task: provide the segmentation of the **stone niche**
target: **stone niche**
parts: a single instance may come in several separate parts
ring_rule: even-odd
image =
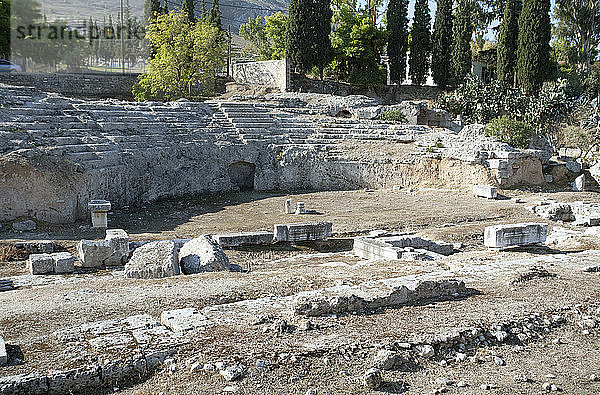
[[[237,161],[232,163],[228,167],[228,172],[231,184],[237,187],[241,191],[250,191],[254,190],[254,180],[256,168],[255,164],[249,162],[241,161]]]

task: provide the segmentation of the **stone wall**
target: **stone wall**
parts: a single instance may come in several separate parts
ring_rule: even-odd
[[[60,93],[69,96],[89,98],[114,98],[126,100],[132,100],[132,87],[137,82],[139,74],[113,74],[109,75],[101,74],[72,74],[50,73],[0,73],[0,83],[4,83],[17,86],[27,86],[34,87],[43,91]]]
[[[384,85],[371,87],[354,85],[348,83],[326,80],[322,81],[308,78],[297,74],[292,73],[291,78],[290,89],[295,92],[316,93],[329,94],[337,96],[362,95],[377,99],[383,103],[390,104],[398,103],[405,100],[435,100],[443,91],[441,88],[433,86],[393,85]]]
[[[265,87],[276,88],[283,92],[289,89],[290,80],[289,75],[290,69],[288,59],[276,60],[251,62],[235,63],[232,66],[232,77],[237,83],[245,85],[256,85]]]

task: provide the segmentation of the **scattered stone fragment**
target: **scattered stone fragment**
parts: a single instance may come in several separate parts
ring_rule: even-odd
[[[380,370],[376,368],[371,368],[366,371],[363,376],[363,383],[366,387],[371,389],[375,389],[379,388],[382,382],[382,375]]]
[[[284,208],[284,212],[287,214],[292,214],[292,208],[291,210],[292,204],[292,199],[286,199]]]
[[[305,214],[306,212],[305,207],[305,203],[303,202],[297,202],[296,205],[295,214],[298,215]]]
[[[241,377],[244,372],[243,366],[236,364],[228,367],[223,370],[220,370],[220,373],[223,378],[227,381],[233,381]]]
[[[4,341],[2,337],[0,337],[0,366],[4,366],[8,363],[8,359],[5,342]]]
[[[493,388],[492,385],[488,384],[482,384],[478,387],[482,390],[491,390]]]
[[[597,375],[593,374],[590,374],[588,377],[589,380],[593,382],[600,381],[600,379]]]
[[[485,246],[493,248],[502,248],[518,246],[523,246],[537,244],[545,242],[548,228],[548,224],[538,223],[523,223],[521,224],[496,225],[485,228],[484,237],[484,242]]]
[[[582,164],[576,161],[567,161],[565,165],[566,169],[574,173],[580,173],[582,170]]]
[[[473,190],[473,194],[478,197],[482,197],[490,199],[496,199],[497,197],[497,191],[498,191],[497,187],[490,186],[486,185],[474,185],[472,189]]]
[[[500,366],[504,366],[505,364],[505,363],[503,359],[497,356],[494,356],[493,360],[496,365]]]
[[[27,268],[30,273],[34,275],[45,274],[50,274],[54,272],[54,261],[51,255],[43,253],[45,254],[34,254],[30,255],[27,261]]]
[[[467,358],[467,354],[458,352],[460,353],[456,353],[455,358],[456,361],[459,362],[465,361]]]
[[[204,369],[204,365],[200,362],[196,362],[190,365],[190,371],[193,372],[198,372],[203,370]]]
[[[143,245],[135,250],[131,258],[125,266],[125,275],[129,278],[143,278],[143,279],[168,277],[180,274],[178,260],[175,245],[172,241],[157,241]]]
[[[374,359],[374,365],[380,369],[385,370],[389,370],[393,369],[396,363],[397,359],[397,355],[394,351],[382,349],[378,351]]]
[[[415,345],[415,349],[420,356],[426,358],[430,358],[434,356],[435,352],[434,348],[430,345],[424,344],[420,344],[416,346]]]
[[[469,385],[466,382],[462,381],[458,381],[456,384],[457,387],[462,388],[466,387]]]
[[[226,255],[220,245],[209,236],[205,235],[191,240],[184,244],[179,253],[179,263],[184,274],[191,274],[207,272],[224,271],[240,271],[239,266],[230,264]]]
[[[37,227],[36,223],[32,220],[28,219],[20,222],[14,222],[12,225],[13,230],[20,232],[28,232],[33,231],[37,229]]]

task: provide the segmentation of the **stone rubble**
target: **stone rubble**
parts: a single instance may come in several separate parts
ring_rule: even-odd
[[[530,211],[543,218],[554,221],[571,222],[577,226],[600,226],[600,204],[596,203],[586,203],[582,201],[578,201],[571,203],[563,203],[550,200],[545,200],[536,205],[529,208]]]
[[[475,196],[482,197],[490,199],[496,199],[497,197],[498,192],[498,188],[496,187],[485,185],[474,185],[472,188],[473,193]]]
[[[358,237],[354,239],[353,252],[355,255],[364,259],[387,259],[418,260],[432,260],[442,258],[455,252],[452,244],[439,241],[434,241],[415,236],[385,236],[383,237]]]
[[[251,245],[270,245],[273,241],[273,233],[269,232],[260,231],[258,232],[245,232],[221,234],[217,234],[211,237],[223,248],[228,248]]]
[[[46,240],[36,240],[34,241],[19,242],[15,243],[15,247],[20,249],[24,249],[27,253],[31,254],[50,253],[54,252],[56,245],[54,241]]]
[[[5,366],[8,362],[8,357],[5,343],[3,338],[0,335],[0,367]]]
[[[37,227],[36,223],[32,220],[27,220],[19,222],[14,222],[12,225],[13,230],[19,232],[29,232],[33,231],[37,229]]]

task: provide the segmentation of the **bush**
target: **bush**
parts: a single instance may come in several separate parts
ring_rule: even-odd
[[[403,123],[408,123],[406,116],[399,110],[391,110],[384,112],[380,115],[380,119],[386,121],[393,121]]]
[[[507,116],[501,116],[493,120],[487,125],[485,130],[487,135],[495,138],[516,148],[521,148],[523,149],[528,148],[530,140],[533,134],[530,126],[524,122],[515,120]]]

